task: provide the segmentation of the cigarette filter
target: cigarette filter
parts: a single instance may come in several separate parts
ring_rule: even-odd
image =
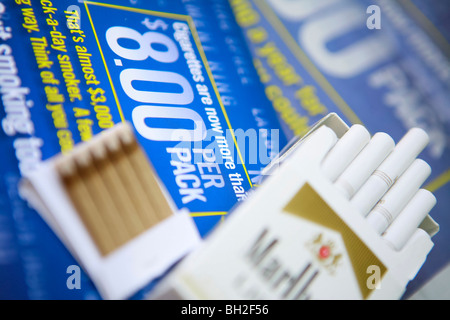
[[[349,199],[353,196],[381,163],[388,156],[395,146],[395,142],[393,140],[388,134],[379,132],[374,135],[368,144],[356,157],[342,174],[338,178],[335,184],[336,187],[340,189],[345,197]]]
[[[333,183],[338,177],[365,146],[370,141],[370,135],[366,128],[361,125],[355,124],[339,140],[331,151],[326,156],[322,164],[322,169],[325,174]]]
[[[406,171],[400,177],[369,214],[367,218],[368,222],[372,225],[379,234],[383,233],[389,225],[397,216],[403,208],[410,200],[425,181],[431,173],[431,168],[426,162],[420,159],[416,159]]]
[[[313,132],[311,134],[308,138],[299,145],[299,149],[308,157],[321,161],[329,152],[335,145],[338,140],[336,135],[334,131],[328,127],[324,125],[319,128]]]
[[[409,130],[405,136],[401,139],[392,152],[381,164],[364,184],[351,200],[352,204],[356,207],[363,216],[366,216],[373,207],[398,178],[409,166],[425,147],[429,140],[427,133],[423,130],[419,128],[414,128]]]
[[[401,250],[416,231],[421,223],[437,202],[435,196],[429,191],[424,189],[420,189],[402,211],[385,232],[383,236],[384,239],[397,250]]]

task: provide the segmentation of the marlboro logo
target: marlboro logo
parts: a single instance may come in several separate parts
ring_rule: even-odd
[[[319,270],[308,261],[294,269],[289,268],[285,264],[284,259],[279,256],[278,248],[281,244],[279,238],[270,235],[269,229],[264,229],[257,238],[246,254],[247,259],[268,288],[275,293],[282,299],[290,299],[294,300],[307,299],[311,298],[309,290],[312,284],[319,274]]]
[[[331,274],[334,275],[338,267],[341,263],[342,255],[340,252],[337,252],[336,243],[329,239],[326,239],[323,233],[320,233],[309,242],[306,245],[309,250],[312,254],[316,261],[326,270]]]
[[[345,248],[343,248],[347,253],[360,289],[363,298],[366,300],[373,290],[366,285],[367,276],[366,272],[369,266],[375,265],[380,267],[380,276],[383,277],[387,269],[368,247],[340,217],[322,198],[309,184],[305,184],[291,200],[285,208],[285,212],[339,233],[342,238]],[[341,259],[340,255],[334,251],[335,247],[321,235],[312,240],[310,247],[315,257],[330,271],[335,270],[338,266]]]

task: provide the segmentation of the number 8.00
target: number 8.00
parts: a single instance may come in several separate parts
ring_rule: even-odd
[[[106,33],[106,39],[108,44],[112,51],[121,57],[129,60],[140,61],[145,60],[149,57],[157,61],[164,63],[171,63],[176,61],[180,55],[177,47],[173,40],[163,34],[156,32],[148,32],[141,34],[135,30],[127,27],[116,26],[108,29]],[[125,48],[119,44],[119,39],[128,39],[133,40],[139,44],[139,48],[135,49]],[[159,44],[165,46],[166,51],[155,50],[152,46],[152,44]]]
[[[170,106],[141,105],[134,108],[132,114],[132,120],[138,132],[147,139],[155,141],[198,141],[204,139],[206,135],[206,128],[203,120],[197,112],[189,108]],[[194,101],[194,93],[192,87],[187,79],[178,73],[160,70],[146,70],[130,68],[122,70],[120,77],[122,88],[128,97],[137,102],[171,105],[188,105]],[[131,28],[116,26],[108,29],[106,33],[107,42],[112,51],[122,58],[135,61],[143,61],[149,57],[161,63],[174,63],[179,57],[179,51],[174,41],[165,35],[157,32],[147,32],[142,34]],[[193,129],[188,129],[152,127],[147,119],[159,119],[182,119],[191,120],[193,124]],[[179,88],[176,92],[161,92],[157,90],[157,83],[165,84],[172,88],[172,84]],[[135,49],[123,47],[119,42],[120,39],[128,39],[138,43],[139,47]],[[154,88],[151,90],[140,90],[133,86],[133,82],[149,83],[148,88]],[[165,51],[155,50],[151,44],[158,44],[168,49]]]

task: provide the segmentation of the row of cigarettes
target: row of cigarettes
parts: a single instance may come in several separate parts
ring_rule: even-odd
[[[429,138],[425,131],[419,128],[414,128],[408,131],[396,146],[393,139],[385,133],[376,133],[372,138],[368,131],[362,125],[353,125],[339,140],[334,131],[326,126],[321,126],[302,144],[301,148],[306,148],[305,153],[323,153],[313,155],[321,160],[321,168],[324,174],[375,230],[386,241],[396,250],[401,250],[436,203],[436,199],[430,191],[420,188],[431,173],[431,168],[426,162],[416,158],[429,143]],[[318,145],[327,146],[324,148],[317,148]]]

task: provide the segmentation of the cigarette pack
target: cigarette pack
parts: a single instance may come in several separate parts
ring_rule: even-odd
[[[79,1],[73,0],[55,1],[5,0],[0,2],[0,117],[1,125],[0,142],[2,151],[0,192],[0,277],[2,298],[38,299],[84,299],[99,298],[97,289],[83,269],[77,270],[78,263],[39,215],[25,203],[18,193],[18,184],[21,178],[36,171],[43,162],[58,154],[68,155],[81,143],[87,143],[98,134],[122,122],[130,122],[137,138],[176,210],[186,209],[202,237],[226,218],[231,207],[246,196],[260,172],[286,142],[275,112],[264,93],[240,28],[236,23],[228,2],[222,0],[208,1]],[[67,280],[78,275],[78,286],[67,286]]]
[[[171,274],[162,281],[148,298],[169,299],[383,299],[398,299],[402,297],[408,283],[415,277],[433,246],[431,238],[440,228],[428,214],[432,205],[422,212],[420,221],[416,222],[403,246],[392,246],[399,234],[386,238],[391,227],[397,228],[394,224],[381,236],[370,222],[340,190],[327,170],[327,159],[337,148],[342,150],[341,142],[350,130],[336,114],[330,114],[313,127],[304,138],[295,144],[270,167],[261,186],[243,203],[238,205],[228,221],[213,232],[200,247],[178,265]],[[384,164],[391,155],[395,156],[394,151],[385,154]],[[395,182],[386,194],[390,194]],[[352,161],[347,167],[354,166]],[[364,188],[360,187],[356,194]]]
[[[410,285],[407,295],[411,294],[450,262],[450,252],[447,247],[450,222],[448,213],[450,185],[450,151],[449,147],[450,125],[450,114],[448,106],[450,99],[450,77],[448,20],[449,4],[445,1],[427,1],[353,0],[349,1],[327,0],[322,1],[296,0],[230,0],[237,21],[245,35],[266,93],[277,112],[288,138],[308,131],[309,127],[329,112],[335,112],[348,123],[364,125],[370,132],[388,132],[395,139],[400,139],[411,127],[420,127],[430,135],[430,141],[422,156],[424,160],[432,166],[433,171],[426,183],[426,188],[434,193],[439,200],[433,214],[443,230],[435,237],[436,246],[420,273]]]

